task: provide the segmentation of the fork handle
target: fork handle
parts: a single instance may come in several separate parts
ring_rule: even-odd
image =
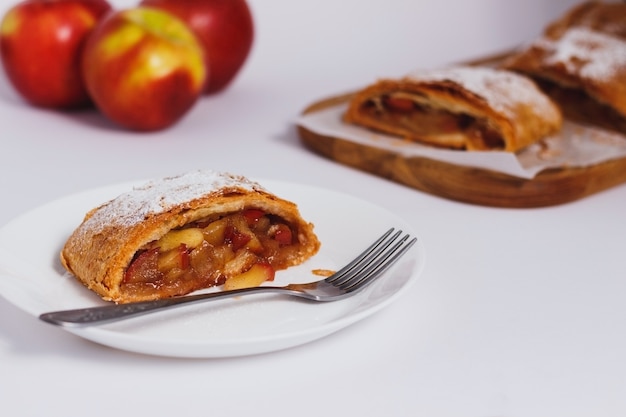
[[[283,291],[283,287],[266,287],[255,287],[238,289],[234,290],[177,297],[150,301],[136,302],[124,304],[113,304],[104,306],[58,311],[41,314],[39,318],[44,321],[56,325],[68,327],[79,327],[94,324],[101,324],[137,316],[158,310],[202,301],[222,299],[246,294]]]

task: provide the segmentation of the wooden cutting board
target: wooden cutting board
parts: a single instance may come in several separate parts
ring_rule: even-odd
[[[564,168],[544,170],[531,179],[525,179],[485,169],[466,167],[421,157],[407,157],[395,152],[352,142],[341,138],[321,135],[300,126],[298,128],[301,140],[308,149],[337,162],[408,186],[415,189],[448,199],[479,205],[513,208],[532,208],[559,205],[577,200],[626,182],[626,158],[617,159],[582,168]],[[303,113],[307,114],[346,102],[350,99],[351,93],[322,100],[307,107]]]

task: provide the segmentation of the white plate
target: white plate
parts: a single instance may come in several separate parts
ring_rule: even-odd
[[[182,307],[106,325],[65,330],[92,341],[120,349],[147,354],[178,357],[232,357],[269,352],[299,345],[321,338],[360,320],[388,305],[407,289],[420,273],[424,264],[424,250],[419,238],[418,243],[378,281],[356,296],[336,302],[315,304],[273,295],[255,295]],[[22,215],[0,229],[0,294],[20,308],[37,317],[44,312],[106,304],[100,298],[80,284],[62,268],[57,256],[67,237],[78,224],[88,210],[140,184],[135,182],[96,189],[57,200]],[[312,274],[313,269],[337,269],[363,250],[368,244],[390,227],[400,228],[416,236],[405,221],[384,209],[365,201],[343,194],[315,187],[270,180],[258,181],[277,195],[297,203],[304,218],[314,223],[316,232],[322,243],[319,253],[302,265],[278,272],[274,284],[279,285],[290,282],[304,282],[320,278]]]

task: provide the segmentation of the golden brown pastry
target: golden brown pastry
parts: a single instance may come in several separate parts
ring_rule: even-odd
[[[210,171],[196,171],[148,183],[116,198],[90,211],[81,224],[70,236],[61,252],[61,261],[65,268],[89,288],[105,299],[121,303],[177,296],[233,280],[256,281],[257,285],[266,280],[272,280],[275,271],[302,263],[318,251],[320,243],[313,231],[313,225],[302,218],[296,205],[271,193],[258,184],[240,176]]]
[[[566,118],[620,131],[626,133],[626,3],[585,2],[575,7],[546,27],[543,34],[531,43],[525,46],[504,62],[502,67],[525,74],[535,79],[539,86],[559,104]]]
[[[414,141],[439,147],[472,151],[497,150],[514,152],[559,130],[562,123],[561,113],[555,104],[528,78],[509,71],[480,67],[459,66],[439,69],[416,71],[401,79],[383,79],[355,94],[344,116],[344,121]]]

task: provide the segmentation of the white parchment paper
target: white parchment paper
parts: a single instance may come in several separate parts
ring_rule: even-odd
[[[340,104],[335,106],[303,115],[296,120],[297,124],[320,135],[338,138],[373,147],[389,150],[407,157],[416,156],[428,158],[457,165],[487,169],[531,180],[540,172],[549,168],[576,167],[586,167],[610,160],[626,157],[626,137],[604,130],[581,125],[566,120],[560,133],[544,139],[516,153],[493,151],[462,151],[441,149],[382,134],[342,122],[342,116],[346,109],[346,104]]]

